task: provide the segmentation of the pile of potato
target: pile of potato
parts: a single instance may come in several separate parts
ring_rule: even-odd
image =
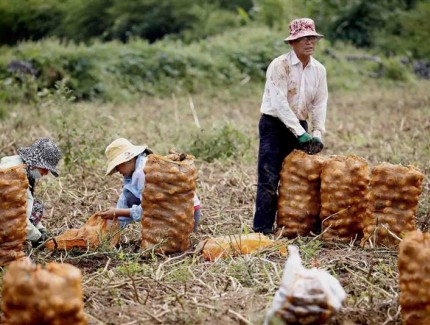
[[[26,239],[26,216],[27,198],[26,193],[28,186],[28,182],[25,170],[24,165],[4,169],[0,169],[0,221],[1,225],[0,230],[0,266],[4,266],[13,261],[18,260],[24,257],[23,246]]]
[[[368,212],[363,225],[364,237],[362,241],[362,245],[379,245],[392,246],[397,245],[398,241],[395,237],[403,237],[405,233],[416,229],[415,220],[419,196],[422,188],[423,175],[419,170],[412,166],[405,166],[383,163],[372,170],[369,198]]]
[[[402,317],[405,325],[425,325],[430,324],[430,279],[429,275],[430,265],[430,233],[423,233],[420,231],[413,231],[408,233],[399,246],[399,256],[398,260],[400,293],[399,300],[401,307]]]
[[[11,263],[3,279],[2,308],[4,316],[4,323],[9,325],[34,324],[71,324],[82,325],[87,323],[84,311],[82,288],[82,275],[79,269],[69,264],[49,263],[44,267],[32,264],[29,260],[24,260]]]
[[[347,242],[361,238],[361,245],[381,245],[390,246],[397,245],[400,238],[410,231],[415,229],[415,216],[417,209],[418,199],[422,189],[423,174],[413,166],[405,166],[383,163],[370,170],[367,161],[357,156],[335,156],[328,158],[308,155],[302,152],[294,151],[284,161],[279,189],[277,229],[284,236],[293,237],[298,235],[307,236],[321,225],[322,236],[323,240],[335,240]]]
[[[289,237],[293,237],[299,235],[304,236],[312,232],[316,233],[319,224],[318,219],[321,207],[320,200],[320,188],[321,184],[320,177],[324,159],[321,155],[309,155],[301,151],[296,150],[286,157],[280,176],[280,180],[277,219],[278,234]]]
[[[340,241],[347,242],[356,237],[361,237],[362,231],[362,219],[366,212],[367,208],[367,199],[369,179],[369,169],[368,164],[364,159],[354,156],[337,156],[327,160],[324,164],[321,175],[321,204],[320,219],[322,224],[323,240],[332,240],[336,239]]]
[[[190,240],[189,236],[193,230],[194,224],[194,209],[193,200],[196,187],[197,170],[194,164],[194,157],[190,155],[185,155],[173,154],[165,157],[153,154],[149,155],[144,169],[145,173],[145,186],[143,191],[142,200],[143,214],[141,222],[142,226],[142,240],[141,247],[144,249],[153,249],[158,252],[167,253],[179,252],[187,250],[190,246]]]
[[[311,285],[308,289],[309,289],[312,295],[306,296],[293,295],[287,297],[281,307],[276,311],[275,315],[278,319],[282,320],[281,324],[326,324],[335,315],[336,311],[329,303],[327,299],[326,294],[320,287],[316,286],[313,289]]]

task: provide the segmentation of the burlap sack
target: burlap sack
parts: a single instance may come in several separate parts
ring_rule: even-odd
[[[405,166],[384,163],[373,168],[371,178],[371,190],[369,194],[368,212],[364,221],[364,236],[361,243],[364,246],[384,245],[385,246],[396,246],[399,242],[398,238],[402,238],[406,233],[416,228],[415,221],[419,195],[421,194],[422,188],[423,175],[419,170],[412,166],[405,167]]]
[[[4,324],[13,325],[31,325],[48,324],[52,325],[69,324],[83,325],[87,323],[84,312],[83,298],[81,281],[82,279],[81,271],[77,268],[69,264],[49,263],[44,267],[40,265],[34,265],[28,260],[12,262],[7,270],[6,274],[3,281],[2,308],[4,315]]]
[[[26,239],[26,219],[27,197],[26,193],[28,186],[28,181],[25,170],[24,165],[4,169],[0,169],[0,266],[8,265],[12,261],[18,260],[24,257],[23,246]]]
[[[321,209],[320,216],[324,240],[338,240],[344,242],[348,242],[352,239],[362,237],[362,223],[367,211],[367,196],[369,189],[369,171],[368,164],[364,159],[354,156],[336,156],[325,161],[321,175]]]
[[[321,174],[323,163],[325,158],[318,155],[309,155],[300,150],[295,150],[285,158],[280,176],[280,179],[277,216],[277,235],[292,237],[299,235],[304,236],[308,236],[312,232],[316,233],[320,223],[319,216],[321,205],[320,198]]]
[[[144,249],[150,249],[154,248],[156,252],[170,253],[186,251],[190,246],[190,240],[189,236],[193,230],[194,222],[194,210],[193,199],[196,187],[197,170],[194,164],[194,157],[189,155],[170,155],[165,157],[153,154],[149,155],[144,169],[145,175],[145,186],[143,191],[142,200],[143,214],[141,222],[142,226],[142,240],[141,247]]]

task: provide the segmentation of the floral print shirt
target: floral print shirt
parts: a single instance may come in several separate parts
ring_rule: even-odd
[[[327,106],[328,94],[326,75],[326,70],[324,66],[312,57],[307,65],[304,69],[302,64],[293,50],[274,59],[269,66],[266,75],[266,81],[261,108],[261,113],[277,117],[298,137],[306,132],[300,124],[298,120],[306,120],[311,116],[312,135],[321,138],[325,130],[325,123]]]

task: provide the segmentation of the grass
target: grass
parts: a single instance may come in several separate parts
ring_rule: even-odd
[[[52,253],[41,250],[32,252],[32,259],[38,262],[61,261],[73,264],[82,269],[85,306],[89,324],[174,324],[260,324],[280,282],[285,258],[270,250],[209,263],[193,250],[198,242],[209,236],[243,233],[251,229],[256,186],[257,129],[262,85],[238,85],[229,90],[193,95],[192,99],[201,128],[215,135],[227,125],[249,138],[249,145],[239,148],[239,154],[214,159],[210,162],[197,158],[199,174],[198,191],[202,201],[203,215],[198,234],[192,236],[193,248],[184,253],[170,256],[156,256],[139,251],[140,225],[131,225],[122,233],[120,249],[103,248],[91,252]],[[42,197],[46,205],[45,224],[55,236],[70,227],[80,227],[95,211],[115,205],[121,187],[121,180],[118,176],[104,177],[104,147],[119,135],[131,139],[135,144],[146,143],[156,152],[165,153],[172,147],[186,151],[201,130],[197,127],[188,96],[165,98],[144,98],[134,105],[123,105],[88,103],[68,104],[64,102],[51,103],[38,111],[32,106],[15,106],[0,123],[0,155],[14,154],[18,147],[28,145],[39,136],[51,136],[67,146],[71,160],[60,164],[60,178],[49,177],[41,179],[37,188],[37,196]],[[371,166],[384,162],[414,164],[426,174],[417,216],[419,228],[428,230],[430,209],[429,166],[430,149],[428,113],[430,109],[429,82],[420,81],[403,84],[381,85],[374,78],[357,89],[350,91],[331,89],[325,143],[325,155],[355,154],[368,160]],[[399,324],[397,251],[383,248],[363,249],[358,246],[326,242],[311,238],[297,238],[288,242],[299,246],[306,267],[315,265],[328,270],[338,278],[348,295],[345,305],[334,324]],[[68,118],[63,118],[62,110],[66,110]],[[229,150],[235,141],[228,141]]]

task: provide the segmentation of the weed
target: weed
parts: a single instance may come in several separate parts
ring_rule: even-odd
[[[217,159],[226,159],[232,157],[241,157],[244,153],[244,152],[250,148],[250,139],[241,131],[234,128],[230,123],[221,128],[212,130],[208,132],[203,131],[203,133],[196,136],[196,140],[193,141],[188,149],[189,152],[196,156],[195,157],[204,161],[211,162]]]
[[[122,264],[124,265],[119,266],[116,268],[116,272],[121,275],[125,275],[130,276],[138,274],[143,272],[145,269],[143,266],[136,262],[130,262],[126,263]]]

